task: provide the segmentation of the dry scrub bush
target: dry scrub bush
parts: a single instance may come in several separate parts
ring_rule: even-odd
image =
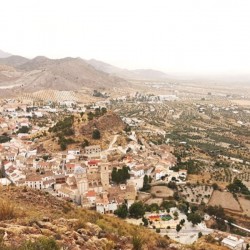
[[[16,217],[16,213],[14,205],[8,201],[2,200],[0,198],[0,221],[13,219],[14,218]]]

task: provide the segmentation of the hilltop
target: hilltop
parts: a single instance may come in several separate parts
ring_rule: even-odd
[[[38,142],[40,145],[42,142],[43,147],[50,151],[64,150],[67,149],[79,148],[84,147],[82,143],[87,141],[87,145],[100,145],[103,149],[107,148],[108,144],[110,143],[110,139],[114,134],[121,133],[125,127],[125,125],[119,116],[112,112],[106,112],[106,108],[104,112],[98,110],[96,111],[89,111],[82,114],[77,114],[73,116],[65,116],[60,119],[49,131],[45,136],[41,136]],[[100,139],[93,139],[92,137],[94,129],[100,131]],[[55,141],[55,137],[59,139]],[[65,144],[66,148],[63,146]]]
[[[25,63],[29,61],[30,60],[26,58],[21,56],[15,55],[10,56],[5,58],[0,58],[0,64],[4,64],[14,67],[16,67]]]
[[[0,58],[5,58],[10,56],[12,55],[8,53],[1,50],[0,51]]]

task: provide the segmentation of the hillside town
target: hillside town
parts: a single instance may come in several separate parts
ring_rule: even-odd
[[[126,201],[129,205],[135,202],[138,190],[142,189],[145,175],[151,176],[154,181],[159,181],[164,176],[168,176],[165,180],[167,184],[173,177],[181,183],[185,183],[186,171],[182,169],[177,173],[170,169],[175,165],[176,161],[169,147],[160,147],[156,146],[152,147],[142,146],[139,144],[135,134],[133,134],[133,138],[123,149],[110,146],[106,149],[102,149],[99,145],[86,146],[83,150],[78,148],[54,153],[48,155],[40,149],[36,147],[36,135],[45,133],[49,130],[47,126],[33,126],[29,118],[36,116],[37,118],[45,116],[50,112],[57,112],[60,111],[46,106],[39,108],[35,106],[27,105],[16,103],[12,100],[7,100],[1,111],[1,140],[6,142],[1,143],[0,147],[2,168],[5,178],[0,179],[2,184],[13,184],[17,186],[25,186],[46,191],[58,197],[74,201],[76,203],[85,207],[94,208],[99,212],[104,213],[110,213],[115,211],[118,207]],[[118,171],[124,167],[128,168],[129,177],[126,182],[116,186],[112,179],[112,170],[116,168]],[[119,151],[123,156],[123,160],[110,162],[106,159],[115,151]],[[83,108],[76,111],[83,112]]]
[[[84,105],[73,102],[65,101],[60,103],[48,102],[25,102],[21,100],[5,99],[1,105],[0,144],[1,161],[0,184],[4,186],[14,185],[18,187],[29,188],[49,193],[59,199],[71,202],[86,209],[94,210],[102,214],[115,214],[122,218],[126,218],[121,212],[124,207],[127,212],[136,204],[144,203],[146,212],[135,219],[128,218],[129,223],[147,226],[148,228],[185,244],[192,244],[202,235],[212,235],[216,238],[220,232],[206,226],[209,221],[214,220],[212,214],[206,213],[202,221],[195,209],[196,205],[207,204],[213,200],[212,195],[217,192],[215,186],[207,186],[204,182],[200,184],[190,184],[188,180],[190,170],[182,164],[184,168],[178,167],[178,161],[174,147],[167,144],[158,145],[147,141],[142,137],[140,132],[156,135],[167,136],[159,130],[139,129],[142,123],[128,117],[124,117],[118,122],[111,121],[120,128],[113,127],[105,145],[99,143],[98,119],[102,119],[106,115],[110,115],[106,108],[107,103],[100,102],[89,105]],[[227,245],[236,244],[240,250],[246,243],[246,239],[225,234],[221,239],[221,244]],[[80,146],[71,138],[62,139],[61,132],[67,135],[80,135],[80,130],[85,135],[92,134],[94,140],[90,143],[86,138]],[[86,115],[87,125],[81,130],[74,129],[74,134],[71,130],[77,119],[77,124],[85,120]],[[95,122],[93,132],[88,132],[93,118]],[[47,137],[51,139],[47,145],[43,139]],[[61,125],[68,122],[70,127],[65,128]],[[191,218],[190,214],[198,216],[198,220]],[[117,124],[122,125],[123,131]],[[52,138],[59,136],[57,140]],[[189,207],[188,203],[193,204]],[[67,142],[71,140],[72,144]]]

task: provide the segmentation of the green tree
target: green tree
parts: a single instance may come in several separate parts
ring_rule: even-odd
[[[182,219],[180,222],[181,225],[184,225],[185,221],[185,219]]]
[[[176,229],[177,232],[178,234],[181,229],[182,228],[180,224],[177,224],[176,227]]]
[[[112,170],[111,177],[112,182],[118,183],[118,180],[117,169],[115,166]]]
[[[201,223],[202,219],[200,215],[196,212],[195,213],[191,213],[187,216],[187,220],[191,222],[192,222],[193,226],[197,224]]]
[[[100,131],[97,129],[95,129],[92,134],[92,138],[96,140],[100,139],[101,137]]]
[[[30,129],[30,128],[26,126],[21,126],[23,127],[19,128],[19,131],[18,129],[17,134],[22,133],[28,133]]]
[[[126,125],[124,129],[125,132],[131,132],[131,127],[128,125]]]
[[[129,209],[129,213],[132,218],[134,218],[138,219],[144,216],[145,212],[145,209],[142,202],[140,201],[141,202],[136,202],[131,205]]]
[[[176,191],[177,187],[177,186],[175,182],[170,181],[168,184],[168,187],[172,189],[175,189]]]
[[[159,211],[159,209],[160,209],[158,204],[157,203],[153,203],[149,205],[145,204],[145,210],[149,212]]]
[[[67,144],[65,142],[61,142],[60,145],[61,150],[63,151],[67,149]]]
[[[90,111],[87,115],[89,122],[91,119],[92,121],[95,115],[91,112]]]
[[[114,214],[121,218],[123,218],[123,219],[127,217],[128,215],[128,211],[127,206],[126,204],[122,204],[118,209],[114,211]]]
[[[0,178],[4,178],[4,174],[2,169],[0,167]]]
[[[173,196],[174,200],[178,201],[180,198],[178,192],[176,192],[178,191],[174,192]]]
[[[163,208],[168,210],[169,209],[173,207],[176,207],[176,202],[174,201],[168,200],[166,200],[162,202],[161,207],[163,207]]]
[[[175,221],[177,218],[178,220],[179,213],[176,211],[173,213]]]
[[[124,166],[122,168],[117,170],[117,169],[118,168],[114,167],[111,174],[111,178],[113,182],[117,184],[123,183],[127,182],[125,181],[130,178],[129,169],[128,167]]]
[[[246,186],[242,183],[242,181],[236,178],[235,178],[232,184],[231,182],[227,187],[230,192],[235,193],[241,193],[246,195],[250,194],[250,192]]]
[[[177,206],[180,211],[186,214],[188,211],[188,205],[186,203],[182,202],[183,203],[179,203],[178,206]]]
[[[89,141],[86,139],[85,138],[81,145],[82,148],[84,148],[88,146],[89,146]]]
[[[214,190],[218,190],[219,188],[219,187],[217,183],[213,183],[212,186]]]
[[[225,214],[224,209],[220,206],[213,206],[209,205],[205,210],[205,212],[209,214],[209,215],[213,215],[220,218],[225,219]]]
[[[143,181],[143,188],[140,190],[144,191],[148,191],[150,188],[149,179],[148,175],[145,175]]]
[[[149,223],[148,224],[148,219],[144,217],[143,216],[142,220],[144,224],[145,227],[147,227]]]
[[[101,110],[102,115],[107,113],[107,109],[104,107],[102,107]]]
[[[4,143],[10,141],[11,139],[9,136],[3,135],[1,136],[0,137],[0,143]]]

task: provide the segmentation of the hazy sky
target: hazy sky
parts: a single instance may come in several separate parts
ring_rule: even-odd
[[[0,3],[0,49],[14,54],[18,54],[28,57],[34,57],[38,55],[43,55],[53,58],[58,58],[67,56],[80,57],[87,59],[94,58],[122,67],[131,68],[151,68],[163,70],[169,73],[177,72],[190,73],[250,73],[250,0],[132,0],[69,0],[7,0]]]

